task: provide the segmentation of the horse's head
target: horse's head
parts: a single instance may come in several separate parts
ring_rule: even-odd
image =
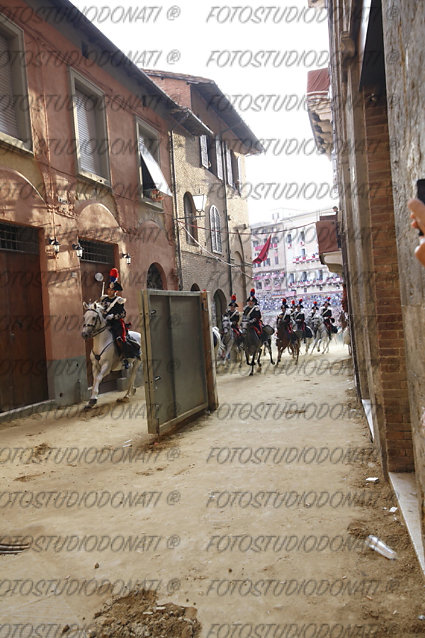
[[[249,324],[249,320],[245,317],[242,317],[240,326],[240,330],[242,334],[246,333]]]
[[[229,331],[231,326],[230,317],[229,319],[228,315],[223,315],[222,318],[222,327],[223,333],[225,333]]]
[[[88,303],[83,302],[83,306],[85,310],[83,318],[83,324],[82,337],[86,340],[92,337],[100,331],[105,326],[106,322],[103,316],[102,311],[102,306],[96,302],[87,304]]]

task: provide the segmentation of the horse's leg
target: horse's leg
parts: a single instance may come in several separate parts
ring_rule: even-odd
[[[138,370],[141,364],[137,359],[133,359],[132,363],[132,367],[129,379],[128,388],[126,393],[123,398],[117,399],[117,402],[127,402],[133,394],[135,378]]]
[[[281,359],[282,349],[280,345],[280,341],[276,341],[277,349],[278,353],[277,358],[276,365],[279,364]]]
[[[93,380],[92,393],[90,398],[85,408],[86,409],[90,408],[96,405],[99,392],[99,387],[102,380],[108,373],[110,370],[110,362],[106,361],[102,363],[96,361],[97,373],[95,377],[94,364],[93,365]]]
[[[252,376],[254,371],[255,359],[255,353],[256,355],[255,351],[252,355],[252,360],[250,364],[249,364],[251,367],[251,371],[249,375],[250,376]]]
[[[272,351],[272,347],[271,340],[269,340],[267,341],[267,345],[269,352],[271,365],[275,365],[275,364],[273,360]]]

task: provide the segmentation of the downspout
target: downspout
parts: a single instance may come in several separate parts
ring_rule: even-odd
[[[226,228],[227,236],[228,263],[230,291],[229,292],[229,296],[233,294],[232,268],[231,263],[230,237],[228,219],[227,194],[228,178],[226,157],[224,152],[223,154],[223,144],[222,142],[221,147],[222,163],[223,167],[224,187],[224,212]]]
[[[174,147],[174,141],[173,132],[172,129],[169,133],[170,163],[172,183],[173,199],[173,228],[177,243],[177,248],[176,263],[177,269],[179,290],[183,290],[183,283],[182,262],[180,240],[180,236],[178,220],[177,195],[176,175],[175,170]]]

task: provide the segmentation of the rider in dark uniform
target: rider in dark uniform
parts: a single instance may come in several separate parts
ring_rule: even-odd
[[[317,301],[315,301],[314,300],[313,305],[310,311],[310,318],[313,319],[317,316],[319,309],[317,303]]]
[[[127,335],[127,327],[124,321],[126,315],[126,311],[124,305],[126,300],[116,294],[124,289],[117,280],[118,276],[118,270],[114,268],[110,272],[110,284],[107,290],[107,294],[102,296],[100,301],[103,307],[103,314],[112,333],[118,355],[121,356],[140,359],[140,346],[133,340],[128,340]],[[126,369],[130,366],[127,358],[123,358],[123,364]]]
[[[330,303],[331,299],[329,296],[325,301],[320,311],[327,331],[330,339],[332,336],[332,310],[330,307]]]
[[[290,309],[287,303],[287,299],[283,297],[281,307],[282,312],[278,315],[276,323],[276,327],[278,327],[279,323],[282,322],[287,333],[289,338],[293,341],[297,339],[292,327],[292,321]]]
[[[126,315],[124,304],[126,300],[123,298],[117,295],[117,291],[123,291],[122,287],[118,281],[112,281],[107,290],[107,294],[102,296],[101,300],[100,300],[103,307],[103,314],[113,335],[118,354],[120,355],[124,353],[124,345],[126,338],[125,324],[123,320]]]
[[[302,298],[298,302],[294,315],[294,319],[296,323],[297,327],[297,332],[301,333],[302,338],[306,339],[306,332],[305,315],[302,303]]]
[[[229,310],[228,308],[227,314],[230,320],[232,328],[234,332],[236,337],[240,337],[240,333],[239,326],[240,315],[238,305],[236,299],[236,295],[232,295],[230,303],[228,304]]]
[[[261,312],[257,300],[255,296],[255,290],[251,288],[250,295],[247,300],[247,304],[244,309],[243,315],[254,328],[260,338],[262,333],[262,329]]]

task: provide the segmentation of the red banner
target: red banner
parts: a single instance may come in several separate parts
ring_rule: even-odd
[[[269,237],[261,250],[259,254],[253,261],[253,263],[260,263],[266,260],[268,255],[269,250],[271,241],[271,236],[269,236]]]

